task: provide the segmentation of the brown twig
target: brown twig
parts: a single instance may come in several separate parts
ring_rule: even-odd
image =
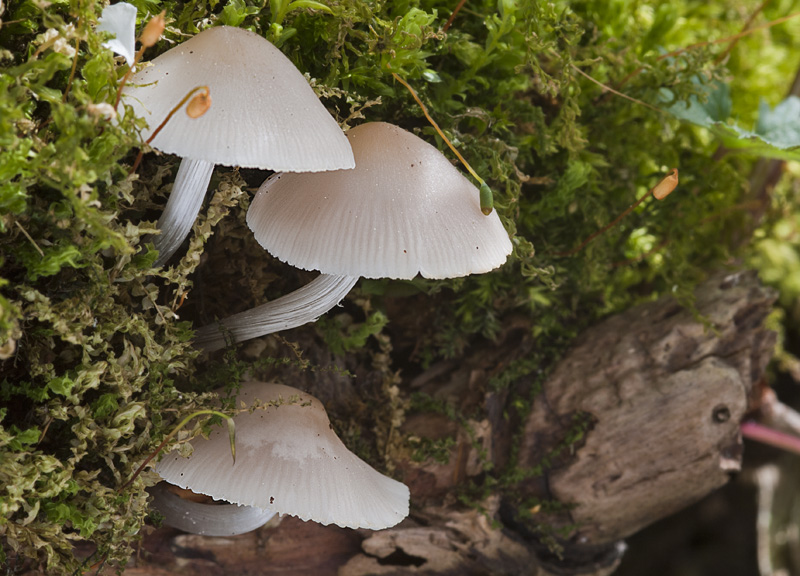
[[[208,98],[209,89],[208,86],[198,86],[189,91],[175,107],[170,111],[166,117],[145,142],[145,144],[149,145],[179,109],[198,91],[204,91]],[[144,152],[144,148],[141,148],[132,167],[129,172],[129,176],[135,172],[141,162]]]
[[[720,39],[700,42],[663,54],[656,58],[656,62],[679,55],[683,53],[694,49],[717,44],[734,43],[746,36],[761,30],[766,29],[785,22],[794,18],[800,16],[800,12],[796,12],[753,28],[745,29],[735,35]],[[644,66],[640,66],[623,78],[620,82],[615,85],[618,90],[632,78],[644,70]]]
[[[585,239],[579,246],[571,250],[564,252],[557,252],[552,255],[559,257],[565,257],[570,256],[580,251],[592,241],[613,227],[640,205],[650,196],[654,194],[667,180],[674,178],[675,185],[677,185],[677,169],[674,169],[671,173],[660,181],[657,185],[652,188],[611,222]]]
[[[659,56],[656,61],[660,61],[672,57],[679,55],[687,51],[707,46],[714,45],[723,44],[737,41],[742,38],[758,31],[769,28],[800,16],[800,12],[796,12],[791,14],[766,23],[761,25],[725,38],[709,41],[702,41],[674,51]]]
[[[772,0],[764,0],[751,14],[743,26],[741,32],[747,31],[753,23],[757,17]],[[715,59],[714,64],[717,65],[724,61],[729,55],[736,45],[739,39],[737,38],[729,44],[723,52]]]
[[[605,90],[623,98],[646,107],[660,113],[665,113],[665,111],[649,104],[634,98],[616,90],[613,88],[597,80],[582,70],[574,64],[570,62],[570,66],[576,71],[592,82],[600,86]]]
[[[475,171],[450,141],[429,113],[426,107],[414,89],[402,78],[392,70],[391,75],[406,88],[410,93],[422,110],[426,118],[439,135],[456,156],[471,175],[477,180],[480,185],[480,200],[481,210],[483,214],[488,216],[493,211],[493,199],[491,190],[485,182]]]
[[[466,0],[461,0],[458,4],[443,27],[441,32],[446,32],[452,24],[457,15],[466,2]]]
[[[26,237],[34,247],[43,259],[45,255],[41,248],[38,246],[34,240],[21,224],[16,220],[14,220],[15,224]]]
[[[134,69],[134,68],[141,58],[146,48],[143,46],[136,52],[133,64],[128,67],[128,69],[122,79],[118,88],[114,104],[114,110],[117,110],[121,99],[122,92]]]
[[[139,39],[142,45],[135,55],[133,63],[129,67],[118,88],[114,105],[114,110],[117,110],[121,97],[122,92],[135,67],[142,57],[146,49],[155,45],[161,37],[166,26],[165,11],[163,11],[149,20],[142,32]]]

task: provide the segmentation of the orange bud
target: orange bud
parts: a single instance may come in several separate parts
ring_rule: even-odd
[[[193,97],[186,106],[186,114],[191,118],[198,118],[207,112],[211,105],[212,101],[208,90],[207,88]]]
[[[678,169],[673,169],[672,173],[660,181],[653,189],[653,195],[657,200],[662,200],[668,196],[678,185]]]
[[[147,23],[140,36],[139,40],[144,47],[151,47],[157,43],[163,33],[166,26],[165,11],[162,11],[159,15],[155,16]]]

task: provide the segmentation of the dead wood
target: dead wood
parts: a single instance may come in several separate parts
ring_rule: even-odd
[[[457,361],[444,362],[400,384],[402,392],[420,391],[454,406],[463,417],[455,420],[436,413],[408,413],[402,428],[403,438],[455,439],[447,462],[413,461],[411,449],[399,450],[397,474],[412,488],[412,515],[397,527],[379,532],[345,530],[308,524],[289,518],[250,534],[229,538],[190,536],[163,529],[146,538],[141,559],[125,573],[143,576],[162,574],[339,574],[343,576],[429,574],[606,575],[614,571],[624,548],[623,539],[647,525],[689,505],[725,483],[740,466],[742,453],[738,424],[754,402],[754,388],[764,374],[776,337],[763,326],[775,296],[749,272],[715,275],[696,290],[696,314],[668,298],[635,307],[587,330],[552,370],[543,384],[535,371],[498,390],[491,390],[489,379],[534,352],[527,320],[512,321],[497,343],[476,348]],[[324,385],[338,391],[338,400],[354,398],[355,385],[333,373],[326,373]],[[530,412],[518,418],[510,403],[528,396],[536,385],[542,385]],[[464,487],[491,486],[476,505],[466,507],[457,497],[476,493]],[[566,505],[552,511],[529,504],[552,499]],[[545,458],[550,463],[539,476],[531,473]],[[323,397],[319,384],[309,380],[307,388]],[[368,372],[359,374],[359,386],[371,380]],[[543,525],[563,530],[557,536]]]

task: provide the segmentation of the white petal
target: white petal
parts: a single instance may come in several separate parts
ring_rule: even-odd
[[[126,2],[122,2],[107,6],[103,11],[97,27],[97,32],[109,32],[115,35],[115,38],[104,42],[103,46],[124,57],[129,66],[133,66],[135,54],[135,28],[137,12],[136,7]]]

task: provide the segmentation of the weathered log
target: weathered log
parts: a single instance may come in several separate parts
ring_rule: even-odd
[[[594,425],[572,460],[546,474],[549,493],[560,501],[575,503],[567,518],[576,525],[571,541],[601,545],[625,538],[658,519],[683,508],[726,483],[731,472],[739,471],[742,451],[739,424],[755,399],[754,387],[764,374],[776,337],[762,326],[774,299],[773,291],[759,287],[753,274],[731,274],[712,278],[696,291],[696,306],[705,323],[686,309],[663,300],[630,310],[586,331],[545,384],[542,399],[527,418],[520,455],[522,465],[536,462],[547,449],[554,428],[563,427],[577,412],[591,415]],[[535,494],[539,486],[526,487]]]
[[[753,273],[716,275],[696,290],[696,314],[667,297],[629,310],[588,329],[551,371],[529,413],[517,418],[511,404],[532,391],[538,375],[524,375],[503,389],[491,390],[489,378],[533,352],[529,323],[523,320],[511,325],[495,345],[486,345],[457,361],[444,362],[399,385],[404,392],[421,391],[450,404],[466,418],[454,419],[428,412],[407,414],[402,430],[406,438],[455,439],[447,462],[413,462],[410,449],[400,453],[398,473],[412,489],[412,515],[397,527],[379,532],[354,531],[311,525],[289,518],[248,535],[214,539],[160,530],[146,539],[143,561],[126,573],[151,576],[162,573],[225,574],[313,573],[358,576],[373,574],[457,574],[606,575],[614,571],[624,548],[621,540],[655,521],[686,506],[725,483],[742,462],[739,423],[752,404],[754,386],[762,377],[776,337],[763,327],[775,294],[759,285]],[[531,471],[547,457],[550,464],[540,476],[522,474],[514,482],[490,487],[476,506],[460,505],[455,495],[469,482],[478,485],[511,469]],[[353,385],[328,372],[324,385],[337,391],[338,399],[354,397]],[[568,506],[550,514],[529,503],[553,499]],[[322,398],[327,393],[311,379],[305,387]],[[559,538],[541,529],[545,524],[562,530]],[[584,431],[570,443],[577,426]],[[359,373],[361,385],[371,376]]]

